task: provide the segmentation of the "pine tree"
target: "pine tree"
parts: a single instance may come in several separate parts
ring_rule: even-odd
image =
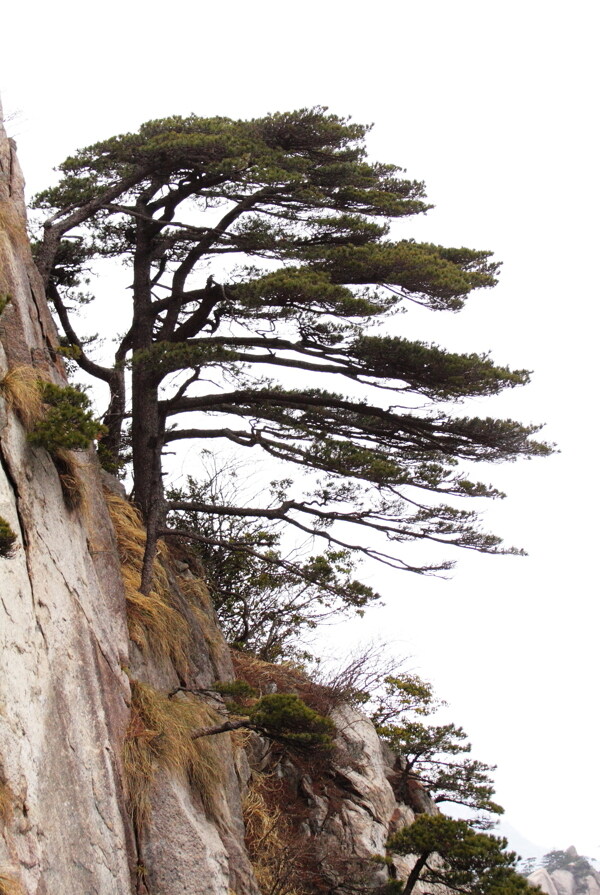
[[[475,831],[467,822],[440,815],[421,815],[410,825],[394,835],[388,843],[389,851],[399,855],[414,855],[418,858],[406,881],[393,884],[393,891],[399,895],[410,895],[417,882],[428,885],[437,884],[464,895],[525,895],[532,892],[525,878],[516,871],[517,854],[506,851],[507,839]]]
[[[74,359],[85,372],[104,381],[111,391],[102,454],[113,468],[120,463],[128,414],[135,498],[146,519],[149,534],[141,589],[149,590],[156,538],[174,532],[166,514],[192,512],[284,523],[334,549],[359,551],[397,568],[423,572],[448,568],[448,560],[417,564],[400,555],[396,546],[412,540],[427,540],[490,553],[503,552],[498,538],[480,531],[474,511],[456,506],[452,498],[501,496],[495,488],[473,480],[456,467],[460,461],[496,461],[548,453],[549,447],[531,439],[537,428],[508,420],[466,417],[451,413],[451,404],[472,396],[490,396],[528,381],[528,372],[495,365],[487,355],[452,353],[436,345],[386,334],[391,315],[412,301],[434,311],[458,312],[473,289],[493,287],[499,267],[488,252],[390,238],[390,221],[427,211],[423,184],[405,178],[397,166],[369,162],[365,146],[367,128],[317,108],[245,121],[176,117],[145,123],[138,132],[116,136],[79,151],[60,166],[61,182],[37,196],[36,207],[48,213],[36,258]],[[252,506],[216,505],[192,500],[166,501],[163,484],[162,452],[183,439],[219,446],[229,443],[318,473],[306,492],[289,483],[278,501]],[[76,329],[71,309],[81,299],[87,270],[99,257],[123,260],[131,270],[131,284],[120,301],[131,308],[127,331],[118,338],[112,364],[100,364]],[[371,534],[383,535],[392,545],[389,550],[373,544]],[[108,307],[106,336],[115,339]]]

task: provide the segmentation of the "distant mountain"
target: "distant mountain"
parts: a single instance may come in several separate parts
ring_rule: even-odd
[[[551,850],[546,846],[542,846],[534,843],[522,835],[518,830],[505,820],[501,819],[496,827],[492,832],[496,835],[504,836],[508,841],[509,850],[516,851],[524,861],[529,858],[541,859]]]
[[[556,850],[550,852],[541,859],[542,865],[529,874],[527,878],[530,883],[537,886],[547,895],[600,895],[600,873],[595,869],[587,858],[579,856],[574,846],[570,846],[566,851]]]

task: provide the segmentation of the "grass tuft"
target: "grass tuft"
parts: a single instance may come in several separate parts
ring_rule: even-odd
[[[18,416],[28,433],[31,441],[37,443],[33,435],[47,420],[48,409],[44,402],[44,389],[51,387],[58,391],[66,391],[40,379],[38,370],[28,366],[18,366],[8,371],[0,383],[0,391],[9,406]],[[53,442],[53,445],[42,445],[48,448],[58,474],[64,501],[67,508],[73,510],[79,508],[85,509],[85,489],[78,471],[79,465],[70,450]]]
[[[19,881],[7,875],[0,871],[0,895],[24,895],[24,889]]]
[[[299,878],[298,869],[301,857],[291,826],[278,806],[274,804],[269,804],[267,780],[263,775],[256,775],[243,803],[243,814],[246,832],[246,843],[250,859],[259,888],[263,895],[304,895],[305,891]]]
[[[178,670],[185,674],[188,663],[187,658],[191,636],[187,623],[180,613],[170,605],[170,587],[166,565],[168,557],[167,549],[163,542],[159,543],[153,571],[153,588],[147,596],[139,592],[146,539],[146,532],[140,515],[134,506],[120,496],[106,491],[105,496],[116,535],[127,604],[128,627],[131,640],[144,652],[152,651],[157,655],[170,658]]]
[[[0,820],[4,825],[8,824],[12,817],[15,799],[12,791],[6,782],[0,780]]]
[[[44,417],[44,409],[40,387],[39,372],[29,366],[17,366],[7,372],[0,382],[0,392],[3,396],[9,408],[15,411],[27,431],[31,431]]]
[[[191,733],[200,726],[212,724],[219,720],[219,715],[202,702],[185,694],[170,698],[149,685],[133,680],[131,684],[132,692],[132,711],[124,748],[124,764],[130,812],[137,829],[141,829],[149,817],[151,788],[156,770],[161,767],[188,779],[191,785],[200,795],[206,811],[214,814],[223,780],[221,748],[218,741],[208,738],[191,740]]]
[[[59,448],[51,455],[58,474],[65,505],[69,510],[81,509],[85,512],[87,505],[85,486],[79,472],[80,464],[70,450]]]

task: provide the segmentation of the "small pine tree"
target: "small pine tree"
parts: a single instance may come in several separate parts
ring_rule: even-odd
[[[299,696],[292,694],[270,694],[262,697],[252,708],[249,715],[252,726],[256,727],[270,737],[283,740],[289,744],[301,747],[331,747],[331,736],[334,730],[333,722],[307,706]]]
[[[71,450],[86,450],[106,429],[95,419],[89,408],[91,402],[85,393],[72,386],[62,387],[51,383],[45,382],[41,384],[42,399],[47,409],[42,419],[36,423],[29,435],[30,442],[47,450],[51,455],[62,449]]]
[[[421,815],[409,826],[392,836],[387,845],[391,852],[402,856],[415,855],[417,859],[413,868],[403,885],[395,883],[393,891],[401,895],[410,895],[418,882],[427,885],[440,885],[463,895],[525,895],[532,892],[526,880],[516,870],[517,854],[506,851],[507,840],[474,830],[468,822],[454,819],[440,815]]]
[[[13,554],[15,544],[17,540],[17,536],[7,521],[2,517],[0,517],[0,557],[8,558]]]

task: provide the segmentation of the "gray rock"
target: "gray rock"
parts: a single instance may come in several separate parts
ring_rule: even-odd
[[[557,895],[574,895],[576,888],[576,880],[572,873],[567,869],[558,869],[552,872],[551,877],[557,892]]]
[[[59,892],[70,895],[130,892],[130,830],[122,795],[120,750],[128,719],[129,682],[121,667],[127,662],[128,642],[123,593],[112,531],[93,458],[81,454],[81,478],[86,482],[87,512],[66,510],[55,466],[45,450],[32,448],[15,413],[3,406],[3,423],[0,433],[0,513],[20,536],[14,558],[0,558],[0,761],[3,775],[14,796],[14,814],[0,841],[0,863],[10,865],[27,893]],[[0,133],[0,289],[12,297],[0,321],[0,379],[10,366],[35,363],[44,377],[63,383],[62,365],[50,352],[57,339],[26,239],[21,177],[12,144]]]
[[[527,877],[529,883],[533,886],[537,886],[547,895],[558,895],[557,890],[552,879],[545,868],[539,868]]]

